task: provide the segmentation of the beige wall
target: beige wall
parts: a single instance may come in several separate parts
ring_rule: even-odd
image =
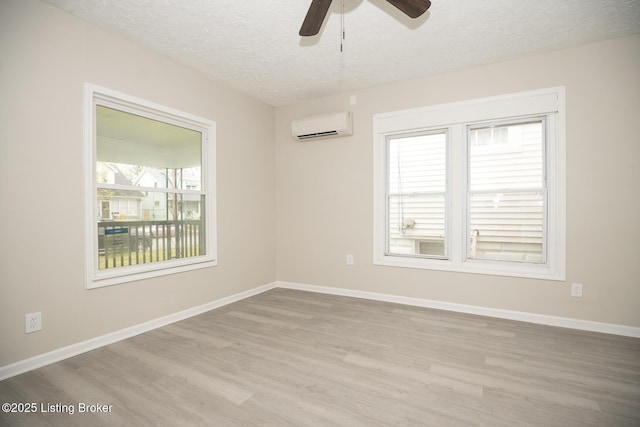
[[[56,9],[32,0],[9,0],[0,3],[0,237],[0,366],[209,302],[230,295],[275,281],[275,149],[274,108],[212,81],[193,71],[80,21]],[[84,277],[82,107],[84,82],[89,82],[210,119],[217,122],[218,234],[219,266],[212,268],[87,291]],[[43,317],[43,331],[28,335],[24,334],[24,314],[41,310]]]
[[[351,289],[564,317],[640,327],[640,140],[638,126],[640,115],[640,37],[635,36],[432,77],[417,79],[310,101],[277,110],[277,180],[278,280]],[[562,282],[374,266],[372,262],[372,115],[376,113],[563,85],[567,88],[567,282]],[[354,111],[354,137],[299,143],[290,138],[291,119],[346,109]],[[571,282],[584,283],[584,295],[581,299],[569,297]],[[355,265],[348,267],[344,258],[349,252],[355,255]],[[357,104],[350,107],[350,95],[356,94]]]
[[[455,73],[392,84],[275,109],[210,80],[193,71],[34,0],[11,0],[0,3],[0,238],[0,366],[196,306],[278,280],[361,290],[640,327],[640,249],[640,146],[636,124],[640,110],[640,37],[626,38]],[[395,110],[560,85],[567,87],[567,283],[372,266],[372,114]],[[82,90],[86,81],[217,121],[218,235],[219,267],[87,291],[84,284]],[[290,123],[293,118],[346,109],[355,111],[354,137],[297,144],[290,136]],[[24,335],[24,313],[43,312],[43,331]],[[583,299],[569,296],[570,282],[585,283]],[[355,266],[345,265],[345,254],[355,254]],[[357,106],[348,105],[351,94],[357,95]]]

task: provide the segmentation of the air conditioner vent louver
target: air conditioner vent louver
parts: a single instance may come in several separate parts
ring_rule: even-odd
[[[325,132],[320,132],[303,135],[298,135],[298,139],[310,139],[326,137],[331,136],[338,136],[338,132],[336,131],[327,131]]]
[[[336,137],[347,136],[352,135],[352,119],[351,112],[336,113],[296,120],[292,122],[292,134],[294,138],[300,141]]]

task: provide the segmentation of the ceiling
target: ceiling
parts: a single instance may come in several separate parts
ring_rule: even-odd
[[[311,0],[118,0],[42,0],[45,2],[193,68],[274,106],[293,104],[304,100],[411,78],[437,74],[581,44],[640,33],[640,0],[433,0],[429,11],[413,21],[384,0],[334,0],[320,33],[313,37],[299,37],[298,32]],[[344,21],[345,39],[340,37]]]

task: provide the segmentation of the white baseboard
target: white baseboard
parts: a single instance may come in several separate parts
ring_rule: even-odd
[[[129,338],[206,312],[244,299],[272,289],[276,287],[276,283],[271,283],[223,298],[198,306],[117,331],[55,350],[4,366],[0,367],[0,381],[38,368],[53,363]]]
[[[0,381],[104,346],[116,342],[177,322],[276,288],[281,288],[382,301],[407,305],[451,311],[552,326],[640,338],[640,328],[623,325],[604,323],[561,317],[483,307],[401,296],[348,289],[297,283],[278,281],[226,297],[195,307],[101,336],[0,367]]]
[[[341,288],[277,281],[277,287],[291,289],[374,300],[428,308],[444,310],[491,317],[566,328],[640,338],[640,328],[623,325],[605,323],[562,317],[523,312],[469,305],[432,300],[400,296]]]

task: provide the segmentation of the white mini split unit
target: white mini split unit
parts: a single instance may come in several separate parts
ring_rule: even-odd
[[[291,126],[293,137],[299,141],[346,136],[353,135],[352,115],[350,111],[342,112],[310,117],[293,121]]]

